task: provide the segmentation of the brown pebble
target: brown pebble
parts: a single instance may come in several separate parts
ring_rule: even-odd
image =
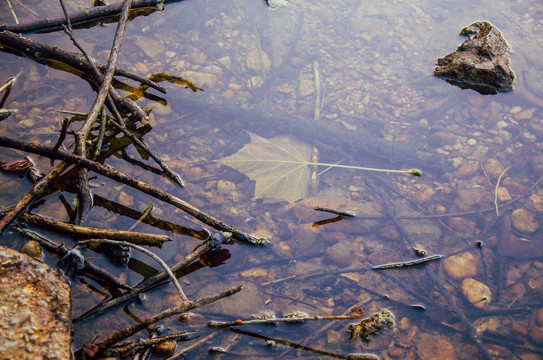
[[[475,221],[462,217],[453,217],[449,219],[449,226],[455,231],[462,234],[473,234],[473,233],[475,229],[476,225]]]
[[[404,359],[406,356],[406,350],[399,347],[393,346],[388,349],[388,355],[392,358],[400,358]]]
[[[511,324],[511,329],[512,333],[514,333],[520,335],[524,337],[528,335],[528,330],[526,327],[519,323],[515,321],[514,320]]]
[[[526,209],[519,208],[513,211],[511,215],[512,220],[512,224],[514,228],[522,232],[528,233],[532,233],[536,231],[539,227],[538,221],[536,219],[534,213]]]
[[[466,179],[472,177],[477,171],[477,166],[473,164],[468,163],[468,164],[461,165],[454,173],[454,178],[459,179]]]
[[[530,327],[529,336],[533,343],[537,344],[538,345],[543,345],[543,327],[535,326]]]
[[[405,349],[412,347],[412,344],[410,340],[405,337],[399,337],[396,341],[396,345],[402,348],[407,348]]]
[[[407,331],[410,327],[411,326],[410,319],[406,317],[404,317],[400,319],[397,324],[399,329],[402,331]]]
[[[174,341],[164,341],[164,342],[157,344],[153,349],[153,355],[161,357],[164,357],[172,354],[175,350],[177,343]]]
[[[179,316],[179,321],[183,322],[190,325],[200,324],[204,324],[205,320],[204,316],[198,313],[184,313]]]
[[[490,158],[485,161],[483,166],[485,170],[488,175],[489,176],[494,179],[498,178],[501,173],[505,170],[505,167],[496,159]]]
[[[433,133],[428,139],[428,143],[434,147],[437,148],[437,147],[441,147],[445,145],[453,145],[456,141],[456,135],[449,132],[440,131]]]
[[[538,308],[535,313],[535,316],[537,325],[542,326],[543,326],[543,308]]]
[[[40,245],[37,241],[31,240],[25,243],[22,247],[20,251],[20,252],[28,255],[32,257],[37,259],[41,259],[42,255],[42,250]]]

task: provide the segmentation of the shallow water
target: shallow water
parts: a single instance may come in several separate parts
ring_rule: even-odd
[[[197,330],[200,338],[214,332],[216,336],[185,355],[189,358],[205,358],[211,345],[226,348],[232,357],[313,358],[364,352],[384,358],[448,358],[471,359],[481,356],[457,312],[464,312],[492,358],[537,357],[543,344],[541,234],[543,188],[538,184],[531,188],[542,175],[543,75],[543,6],[538,1],[504,2],[471,2],[401,1],[377,2],[343,1],[291,2],[290,6],[270,11],[264,1],[237,0],[230,2],[211,0],[167,4],[164,11],[130,21],[121,54],[120,67],[145,75],[161,72],[186,78],[205,90],[196,93],[177,85],[167,84],[166,105],[143,99],[139,104],[152,106],[152,130],[143,139],[186,180],[184,189],[113,156],[107,164],[171,193],[243,231],[273,239],[265,248],[237,243],[226,247],[179,280],[191,300],[243,283],[243,292],[197,310],[207,321],[243,319],[267,309],[281,316],[297,310],[316,316],[350,314],[350,307],[361,306],[368,316],[388,308],[397,320],[393,330],[373,336],[370,342],[349,339],[348,320],[307,322],[303,324],[251,325],[239,328],[278,340],[289,340],[322,353],[266,344],[264,340],[234,332],[210,329],[203,323],[188,326],[173,318],[165,323],[172,331]],[[319,162],[398,169],[421,168],[423,177],[333,168],[318,175],[318,183],[305,198],[293,203],[254,198],[255,184],[248,177],[216,161],[236,152],[250,140],[247,131],[269,138],[287,136],[293,144],[307,143],[319,149]],[[69,74],[0,52],[0,74],[2,81],[24,70],[4,106],[19,108],[18,114],[1,123],[1,133],[53,145],[63,117],[56,109],[89,111],[94,94],[84,81]],[[512,67],[516,75],[513,92],[487,96],[458,88],[432,75],[435,59],[451,52],[464,40],[457,33],[476,20],[487,20],[498,28],[513,50]],[[163,310],[177,304],[175,288],[170,284],[152,291],[141,304],[132,304],[75,327],[74,349]],[[187,215],[125,186],[100,177],[93,180],[93,193],[139,211],[154,203],[153,216],[198,230],[203,226]],[[88,257],[135,285],[150,268],[159,266],[135,251],[127,267],[115,267],[99,253],[86,251]],[[110,294],[96,282],[84,278],[72,281],[74,316],[79,315]],[[76,31],[93,57],[104,62],[116,26],[112,24]],[[180,260],[200,241],[140,224],[136,230],[168,234],[175,240],[156,251],[169,265]],[[473,267],[448,258],[408,269],[372,271],[370,266],[415,259],[412,246],[426,250],[429,255],[461,254]],[[136,221],[97,204],[86,221],[87,226],[127,229]],[[31,187],[30,181],[1,173],[0,207],[10,206]],[[473,278],[488,286],[491,294],[474,305],[466,301],[462,288],[463,278]],[[36,212],[67,221],[68,215],[57,193],[49,195]],[[524,231],[516,219],[511,229],[502,223],[514,209],[529,209],[538,228]],[[313,211],[314,205],[358,213],[356,217],[321,225],[316,223],[336,215]],[[73,49],[65,34],[59,32],[31,38]],[[388,202],[411,240],[409,245],[385,211]],[[20,248],[24,240],[9,232],[0,239],[1,244]],[[346,140],[351,135],[380,147],[364,154],[365,147]],[[494,199],[497,181],[516,202],[506,206],[507,195]],[[424,152],[447,159],[443,165],[431,166]],[[61,14],[53,6],[34,4],[48,16]],[[387,156],[387,146],[405,149],[405,155]],[[43,172],[50,168],[49,160],[33,157]],[[2,5],[1,22],[12,23],[9,11]],[[17,159],[15,151],[0,149],[2,158]],[[63,193],[67,203],[72,203],[74,194]],[[54,265],[57,259],[50,254],[45,260]],[[139,158],[133,146],[127,154]],[[290,114],[292,123],[279,121]],[[181,342],[178,351],[192,342]]]

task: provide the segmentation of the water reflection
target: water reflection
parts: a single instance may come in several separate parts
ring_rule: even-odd
[[[542,264],[540,260],[543,193],[540,186],[543,89],[541,54],[542,5],[535,1],[438,3],[431,1],[362,2],[351,0],[306,3],[292,0],[291,5],[271,12],[262,1],[186,1],[166,6],[166,11],[132,21],[122,53],[122,66],[145,75],[162,72],[183,77],[205,90],[201,94],[168,84],[167,105],[146,101],[153,109],[153,130],[143,136],[188,183],[184,191],[119,159],[110,159],[113,166],[168,190],[204,210],[247,231],[273,237],[273,244],[263,249],[235,244],[193,266],[197,269],[183,274],[184,288],[191,300],[243,282],[243,293],[201,309],[206,321],[245,319],[267,308],[283,314],[299,309],[313,315],[337,314],[358,303],[370,315],[386,308],[394,313],[397,330],[375,336],[369,343],[349,340],[346,322],[314,323],[294,327],[253,325],[249,330],[264,338],[281,339],[342,356],[367,351],[385,358],[474,358],[483,354],[469,337],[471,331],[478,334],[492,358],[541,353]],[[389,197],[384,199],[367,183],[368,173],[334,169],[320,175],[317,193],[295,204],[276,203],[253,199],[254,184],[236,171],[213,162],[237,151],[248,141],[245,129],[269,138],[283,134],[318,147],[321,159],[359,165],[418,167],[426,173],[422,178],[393,175],[379,175],[379,189]],[[461,28],[481,18],[494,23],[514,50],[512,67],[517,76],[513,93],[487,96],[456,88],[432,76],[435,59],[455,49],[462,40],[457,34]],[[2,123],[2,130],[48,143],[56,141],[57,108],[87,111],[93,95],[73,79],[56,71],[2,54],[1,74],[11,76],[22,64],[38,81],[14,90],[6,106],[19,108],[19,117]],[[103,198],[121,203],[92,211],[88,223],[127,227],[151,200],[109,181],[94,191]],[[174,231],[177,240],[157,253],[171,264],[197,246],[200,225],[157,203],[151,231]],[[195,358],[206,357],[206,348],[217,345],[229,349],[225,356],[276,357],[277,353],[245,336],[223,332],[189,354]],[[110,318],[77,326],[73,345],[79,347],[107,329],[108,333],[132,322],[118,310]],[[378,273],[370,271],[371,266],[414,259],[413,246],[448,258],[423,267]],[[142,304],[130,305],[132,312],[149,315],[171,306],[175,295],[172,286],[157,288]],[[357,212],[357,218],[311,227],[323,217],[313,210],[314,205]],[[144,258],[133,258],[127,268],[102,265],[134,282],[151,273]],[[74,302],[78,311],[85,311],[104,297],[74,283]],[[24,189],[12,176],[2,175],[2,182],[20,191],[1,194],[2,206],[10,206]],[[505,223],[518,208],[533,214],[532,229],[521,221]],[[488,287],[492,296],[473,300],[474,287],[464,279],[473,279]],[[46,213],[59,219],[67,216],[56,198],[50,197]],[[105,59],[96,35],[87,39],[95,57]],[[313,353],[285,349],[277,352],[285,356],[316,357]],[[176,331],[186,327],[173,319],[166,324]],[[196,328],[206,334],[212,331],[201,322]],[[130,146],[127,154],[139,159],[137,152]],[[111,25],[97,31],[111,35]],[[412,310],[416,304],[424,304],[425,311]],[[2,149],[2,156],[15,156],[11,151]],[[473,329],[466,328],[460,309]],[[383,156],[394,145],[399,151]],[[47,169],[47,158],[37,163]],[[62,33],[50,37],[61,42]],[[412,241],[408,244],[401,225]],[[395,220],[386,211],[391,206]],[[49,85],[37,85],[45,78]]]

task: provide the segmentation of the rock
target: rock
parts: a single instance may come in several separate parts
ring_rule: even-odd
[[[236,185],[232,182],[227,180],[220,179],[217,183],[217,192],[221,195],[225,195],[235,190],[236,189]]]
[[[204,324],[205,320],[204,316],[198,313],[184,313],[179,316],[179,321],[189,325]]]
[[[502,92],[511,91],[514,79],[514,74],[510,67],[510,49],[500,32],[496,28],[486,21],[480,21],[462,29],[461,34],[470,38],[463,42],[455,52],[437,60],[438,65],[434,71],[434,75],[441,77],[452,84],[464,88],[470,88],[484,94],[495,94],[499,91]]]
[[[455,232],[463,234],[473,234],[475,230],[476,225],[475,221],[466,218],[460,217],[451,217],[449,220],[449,225]]]
[[[263,278],[267,278],[268,274],[267,270],[263,268],[252,268],[254,269],[245,270],[240,273],[241,278],[258,278],[262,279]]]
[[[153,355],[157,356],[158,357],[163,357],[171,355],[174,352],[177,345],[175,341],[168,340],[160,343],[156,345],[153,349]]]
[[[465,179],[469,178],[474,175],[477,171],[478,169],[476,165],[469,163],[460,166],[454,173],[454,178],[459,179]]]
[[[536,322],[538,326],[543,326],[543,308],[538,308],[535,313]]]
[[[466,299],[474,306],[480,309],[486,309],[491,301],[492,295],[490,290],[487,285],[479,281],[472,278],[467,278],[462,281],[461,288],[463,294]]]
[[[19,252],[0,246],[0,262],[2,270],[0,281],[0,337],[0,351],[2,359],[71,359],[71,307],[69,287],[58,271],[52,269],[45,264]]]
[[[347,242],[339,242],[334,245],[328,248],[324,260],[325,263],[335,265],[342,267],[347,267],[352,264],[353,259],[354,249],[351,243]]]
[[[467,211],[472,210],[493,204],[493,196],[483,188],[477,188],[473,187],[475,188],[458,189],[457,194],[457,198],[454,202],[458,209],[462,211]]]
[[[535,218],[535,214],[528,210],[520,208],[522,209],[517,209],[511,214],[513,227],[518,230],[525,233],[532,233],[536,231],[540,226]]]
[[[21,253],[25,254],[37,259],[41,259],[42,257],[42,250],[39,243],[37,241],[31,240],[25,243],[21,249]]]
[[[147,56],[156,61],[160,54],[165,54],[166,48],[157,40],[142,36],[136,36],[136,44]]]
[[[182,71],[181,76],[185,79],[191,81],[195,85],[201,88],[213,88],[217,81],[217,76],[213,74],[195,71]]]
[[[417,352],[420,359],[429,359],[452,360],[457,360],[453,345],[449,341],[444,338],[437,336],[423,333],[418,336],[416,343]]]
[[[305,97],[310,95],[314,93],[315,89],[315,85],[313,81],[306,79],[300,79],[299,85],[298,88],[298,92],[301,97]]]
[[[457,279],[462,279],[476,276],[478,272],[479,264],[479,258],[471,253],[466,252],[441,260],[445,271],[450,277]]]
[[[512,200],[512,198],[507,188],[499,186],[497,190],[497,199],[501,202],[505,202],[511,200]]]
[[[247,68],[252,71],[256,73],[262,73],[260,72],[268,73],[271,67],[271,62],[267,54],[263,51],[261,52],[257,49],[253,49],[248,55],[246,61]]]
[[[543,345],[543,327],[535,326],[533,326],[530,328],[529,335],[532,342],[538,345]]]
[[[537,212],[542,212],[543,210],[543,192],[540,193],[530,195],[527,200],[526,205],[530,210]]]
[[[483,165],[486,172],[491,178],[496,179],[502,174],[505,169],[505,167],[496,159],[490,158],[485,161]]]
[[[455,143],[456,139],[456,135],[453,133],[441,131],[438,131],[434,133],[428,138],[428,143],[434,147],[441,147],[445,145],[452,145]]]

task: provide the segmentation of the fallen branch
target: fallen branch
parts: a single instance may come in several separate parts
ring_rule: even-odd
[[[14,220],[24,211],[27,209],[28,205],[44,193],[49,186],[51,182],[67,168],[71,165],[64,163],[60,163],[45,176],[37,182],[34,185],[4,217],[0,221],[0,235],[4,232],[11,223]]]
[[[123,1],[122,1],[109,5],[95,7],[77,12],[69,15],[70,20],[73,25],[80,25],[84,23],[100,20],[104,18],[118,16],[122,9]],[[66,24],[66,21],[64,17],[59,17],[57,18],[40,20],[23,24],[11,25],[4,25],[0,26],[0,30],[7,30],[18,33],[28,33],[44,31],[62,30],[62,26]],[[160,5],[166,2],[172,2],[172,0],[168,1],[154,0],[134,0],[132,7],[133,9],[150,8],[154,8],[158,9]]]
[[[231,226],[205,213],[188,203],[174,196],[140,181],[134,178],[121,173],[108,166],[59,150],[53,155],[48,147],[32,143],[17,140],[2,136],[0,136],[0,146],[8,147],[62,160],[76,165],[85,167],[97,173],[135,188],[149,195],[174,206],[184,211],[195,218],[219,231],[231,233],[234,240],[254,244],[262,245],[267,243],[269,239],[261,238],[256,238],[252,235],[246,234]]]
[[[20,217],[23,221],[29,224],[42,227],[49,230],[53,230],[70,234],[79,238],[94,239],[108,239],[128,242],[132,244],[154,246],[161,247],[164,242],[172,240],[167,235],[148,234],[128,231],[100,229],[81,226],[70,224],[33,214],[23,213]]]
[[[116,332],[111,337],[96,344],[101,349],[106,349],[124,339],[129,337],[150,325],[165,318],[183,313],[202,306],[209,304],[218,300],[232,295],[242,290],[242,285],[238,285],[212,296],[203,298],[196,301],[190,301],[176,307],[165,310],[151,318],[144,320],[137,324],[128,328]]]

